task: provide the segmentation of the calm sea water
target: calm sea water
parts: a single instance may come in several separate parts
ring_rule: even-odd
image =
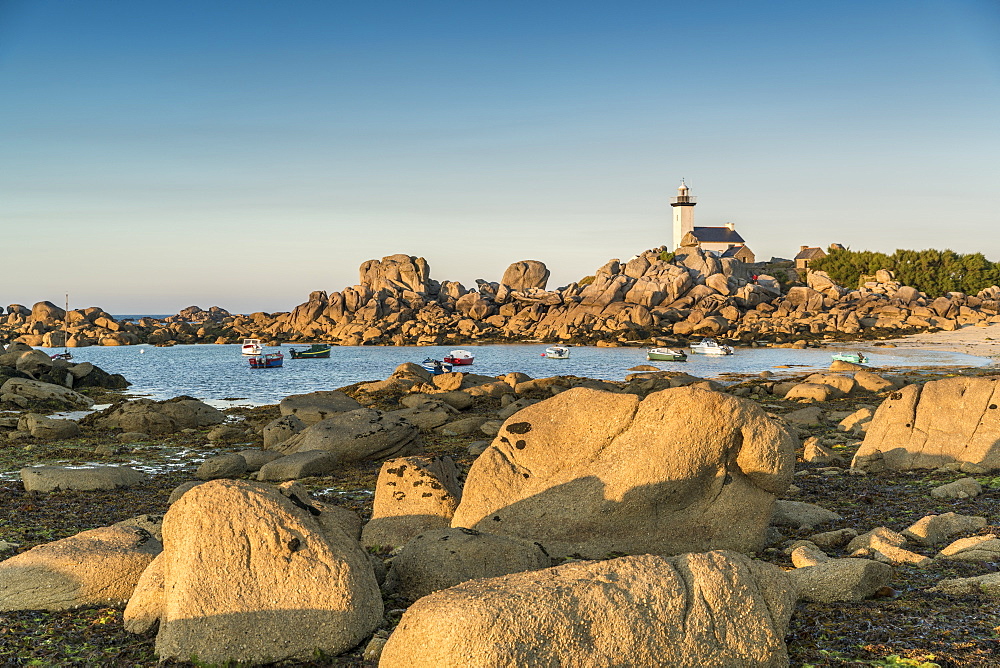
[[[204,344],[157,347],[148,345],[72,348],[73,362],[91,362],[110,373],[120,373],[132,383],[129,393],[160,399],[186,395],[212,401],[240,399],[223,404],[274,404],[287,395],[340,388],[359,381],[386,379],[401,362],[420,362],[429,356],[441,360],[453,347],[334,347],[330,359],[292,360],[288,351],[293,345],[283,345],[284,367],[273,369],[250,369],[238,346]],[[710,379],[728,373],[757,374],[766,369],[776,373],[797,373],[828,368],[834,349],[738,349],[734,355],[719,357],[689,355],[687,362],[647,362],[644,348],[573,347],[570,359],[558,360],[541,357],[546,346],[542,344],[463,346],[475,355],[475,363],[460,370],[491,376],[518,371],[536,378],[557,375],[572,375],[609,380],[624,380],[631,367],[647,363],[664,370],[675,370]],[[986,366],[993,360],[956,353],[922,350],[864,348],[874,367],[932,366]]]

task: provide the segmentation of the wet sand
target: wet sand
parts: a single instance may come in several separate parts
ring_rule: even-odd
[[[961,353],[981,357],[994,359],[994,364],[1000,363],[1000,324],[993,324],[986,327],[968,325],[957,330],[948,332],[923,333],[905,336],[891,341],[898,349],[934,349]],[[868,350],[877,352],[881,347],[869,347]]]

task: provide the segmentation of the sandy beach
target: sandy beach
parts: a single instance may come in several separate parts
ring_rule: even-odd
[[[993,324],[986,327],[968,325],[954,331],[946,332],[923,333],[905,336],[891,341],[898,349],[937,349],[943,351],[951,351],[981,357],[993,359],[995,364],[1000,361],[1000,324]],[[866,346],[865,350],[878,352],[879,347]]]

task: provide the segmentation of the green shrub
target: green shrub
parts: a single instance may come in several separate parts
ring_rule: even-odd
[[[932,297],[940,296],[947,292],[956,291],[973,294],[993,285],[1000,284],[1000,264],[989,261],[981,253],[961,254],[948,250],[941,251],[930,249],[918,251],[898,249],[891,255],[878,252],[831,248],[826,257],[810,262],[810,269],[825,271],[837,282],[849,288],[857,287],[862,276],[871,275],[880,269],[894,271],[895,279],[902,284],[914,287]]]

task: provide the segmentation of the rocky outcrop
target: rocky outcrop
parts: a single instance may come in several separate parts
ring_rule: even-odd
[[[119,429],[125,432],[138,432],[153,435],[173,433],[185,428],[199,428],[220,424],[226,419],[222,412],[196,399],[182,396],[165,401],[156,401],[145,399],[138,399],[114,405],[101,412],[87,416],[81,423],[112,429]]]
[[[86,396],[63,386],[40,381],[20,378],[10,378],[0,386],[0,401],[8,401],[18,404],[22,402],[48,401],[57,403],[69,408],[89,408],[94,405],[93,400]]]
[[[385,668],[532,666],[642,666],[667,665],[680,667],[725,666],[781,667],[789,665],[784,639],[796,596],[788,577],[778,568],[734,553],[713,552],[669,557],[649,555],[624,557],[607,561],[573,563],[546,570],[475,580],[426,596],[409,608],[385,645],[379,665]]]
[[[679,388],[652,393],[642,400],[635,395],[576,388],[521,410],[506,421],[495,440],[472,466],[451,525],[541,542],[553,556],[578,554],[597,559],[615,552],[673,554],[723,548],[749,552],[761,548],[775,498],[791,483],[796,440],[753,402],[699,389]]]
[[[330,453],[342,464],[366,460],[376,460],[415,454],[419,451],[419,429],[399,416],[393,416],[374,409],[364,408],[337,414],[314,424],[288,439],[273,446],[280,451],[287,454],[320,450]]]
[[[511,264],[505,271],[500,283],[515,292],[526,292],[532,290],[544,290],[546,286],[550,273],[544,263],[534,260],[526,260]]]
[[[864,441],[854,457],[853,467],[870,470],[886,469],[899,470],[935,468],[951,463],[966,462],[988,469],[1000,469],[1000,380],[980,377],[953,377],[905,387],[893,393],[880,405],[867,429]]]
[[[282,416],[294,416],[307,426],[312,425],[333,415],[362,408],[361,404],[341,391],[317,391],[312,393],[287,396],[280,401],[279,408]]]
[[[342,345],[423,345],[467,341],[498,342],[538,339],[579,343],[649,341],[712,335],[745,342],[762,341],[781,343],[822,337],[863,338],[1000,322],[1000,287],[994,286],[975,295],[952,292],[942,296],[927,295],[897,282],[889,271],[879,271],[853,290],[839,285],[822,271],[810,271],[784,294],[778,279],[732,258],[719,258],[695,245],[670,253],[666,247],[650,249],[626,261],[610,260],[589,277],[556,289],[547,289],[548,269],[536,259],[511,263],[499,282],[478,279],[469,289],[458,282],[433,280],[426,259],[402,254],[364,261],[359,269],[359,283],[334,292],[314,291],[290,312],[231,314],[216,306],[206,310],[193,306],[170,318],[119,322],[97,307],[67,312],[64,323],[61,311],[43,302],[30,309],[13,304],[0,319],[0,336],[34,345],[67,346],[196,343],[236,343],[246,336],[279,343],[322,340]]]

